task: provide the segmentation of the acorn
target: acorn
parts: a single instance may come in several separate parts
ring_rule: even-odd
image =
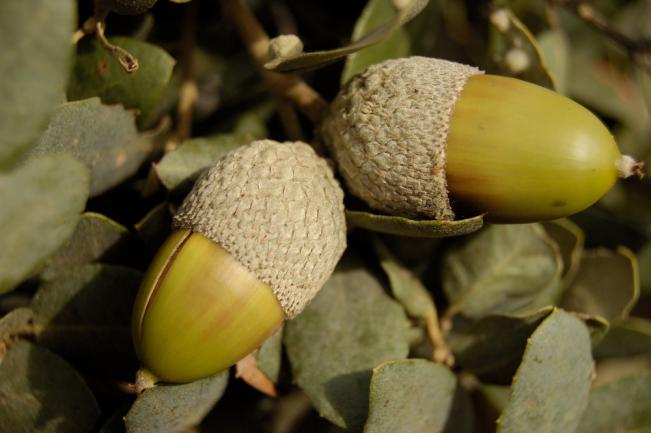
[[[143,13],[153,7],[158,0],[108,0],[107,2],[110,10],[116,13],[123,15],[138,15]]]
[[[201,176],[174,216],[173,232],[156,255],[143,281],[135,303],[132,326],[135,349],[143,365],[163,382],[186,382],[209,376],[227,368],[253,351],[287,319],[292,319],[302,311],[331,275],[346,246],[346,230],[342,191],[325,160],[317,156],[310,146],[301,142],[280,143],[262,139],[232,151]]]
[[[456,209],[484,214],[487,222],[520,223],[548,220],[570,215],[591,206],[608,191],[618,178],[640,173],[640,165],[630,157],[621,155],[612,136],[604,125],[589,111],[573,101],[550,90],[518,79],[485,74],[475,67],[433,58],[412,57],[386,61],[372,66],[352,78],[335,98],[321,127],[322,138],[331,151],[351,192],[373,208],[391,214],[413,218],[454,219]]]

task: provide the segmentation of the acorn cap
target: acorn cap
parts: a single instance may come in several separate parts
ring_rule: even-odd
[[[341,172],[351,192],[365,201],[372,207],[389,213],[411,217],[426,216],[441,220],[455,219],[448,195],[446,176],[446,144],[451,115],[466,81],[472,76],[484,73],[477,68],[443,60],[420,57],[412,57],[386,61],[372,66],[351,79],[333,102],[321,128],[323,138],[334,154]]]
[[[328,279],[346,246],[346,231],[342,191],[326,162],[318,156],[310,146],[301,142],[280,143],[269,140],[260,140],[232,151],[201,176],[175,216],[173,226],[177,229],[191,229],[218,244],[261,281],[269,285],[281,305],[286,317],[291,319],[301,312]]]

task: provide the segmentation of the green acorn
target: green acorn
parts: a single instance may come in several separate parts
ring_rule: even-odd
[[[137,297],[133,317],[133,337],[137,353],[144,366],[161,380],[171,382],[191,381],[214,374],[232,365],[255,349],[278,328],[282,321],[297,316],[316,294],[331,274],[346,246],[346,233],[342,191],[325,161],[317,156],[310,146],[302,142],[285,143],[263,140],[234,150],[218,162],[199,179],[174,218],[174,231],[159,251],[146,274]]]
[[[322,136],[334,155],[342,175],[351,191],[373,208],[392,214],[448,220],[454,219],[454,207],[485,214],[488,221],[510,223],[541,221],[567,216],[585,209],[604,195],[619,177],[627,177],[640,171],[640,165],[629,157],[621,155],[612,136],[603,124],[589,111],[573,101],[547,89],[517,79],[484,74],[477,68],[443,60],[420,57],[411,57],[377,63],[351,79],[333,102],[321,129]]]

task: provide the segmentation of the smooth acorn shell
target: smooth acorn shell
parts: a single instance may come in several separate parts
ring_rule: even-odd
[[[227,368],[256,348],[277,329],[284,319],[284,313],[270,287],[258,279],[217,244],[201,235],[187,230],[174,232],[160,249],[148,271],[136,300],[132,325],[134,343],[139,357],[145,366],[160,380],[170,382],[186,382],[209,376]]]
[[[617,162],[620,155],[613,137],[602,123],[588,110],[571,100],[545,88],[512,78],[489,75],[478,75],[468,78],[452,114],[447,143],[447,177],[449,193],[453,205],[461,205],[486,214],[488,221],[514,223],[554,219],[578,212],[593,204],[610,189],[618,177]]]

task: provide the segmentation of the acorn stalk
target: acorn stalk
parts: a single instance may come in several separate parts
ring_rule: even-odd
[[[618,178],[639,172],[639,165],[629,157],[621,156],[612,136],[603,124],[589,111],[573,101],[547,89],[513,78],[485,75],[477,68],[443,60],[418,57],[387,61],[370,67],[350,80],[333,102],[321,129],[324,141],[331,149],[349,189],[373,208],[393,214],[416,218],[453,219],[457,208],[485,214],[487,221],[509,223],[541,221],[567,216],[585,209],[605,194]]]
[[[133,338],[138,355],[144,366],[163,381],[186,382],[214,374],[232,365],[255,349],[276,330],[283,320],[295,317],[315,295],[331,274],[345,247],[346,239],[342,192],[326,163],[305,143],[279,143],[263,139],[229,153],[199,179],[174,218],[174,231],[158,252],[142,284],[135,305],[133,319]]]

